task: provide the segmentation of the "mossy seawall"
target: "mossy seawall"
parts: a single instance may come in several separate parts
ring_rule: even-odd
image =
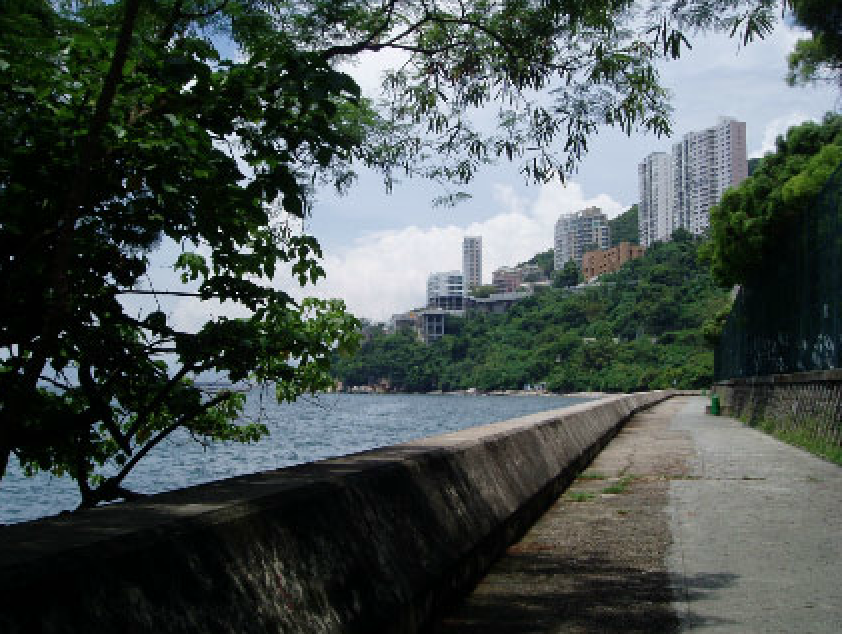
[[[451,598],[467,591],[501,552],[522,534],[633,413],[668,398],[670,391],[608,397],[584,404],[329,460],[226,480],[157,495],[138,502],[108,506],[83,513],[0,528],[0,630],[6,634],[38,632],[361,632],[415,632]]]

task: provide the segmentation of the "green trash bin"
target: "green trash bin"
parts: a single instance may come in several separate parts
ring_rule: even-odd
[[[711,395],[711,404],[710,411],[712,415],[716,416],[720,416],[720,405],[719,396],[713,392]]]

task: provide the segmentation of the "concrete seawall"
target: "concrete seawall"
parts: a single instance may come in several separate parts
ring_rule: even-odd
[[[0,633],[13,634],[36,632],[397,632],[416,632],[445,603],[468,589],[508,545],[519,537],[633,413],[670,397],[670,391],[607,397],[598,401],[344,457],[236,478],[153,496],[139,502],[100,508],[70,517],[60,517],[0,528]]]

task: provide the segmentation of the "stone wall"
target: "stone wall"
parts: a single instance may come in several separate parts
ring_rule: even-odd
[[[0,633],[13,634],[44,632],[197,633],[305,632],[414,633],[449,600],[469,590],[496,557],[534,521],[634,412],[670,397],[666,391],[607,398],[563,409],[344,457],[216,482],[79,513],[0,528]]]
[[[719,395],[723,414],[735,416],[753,425],[764,423],[784,431],[800,430],[812,436],[842,446],[842,370],[787,374],[722,381],[714,385],[713,392]]]

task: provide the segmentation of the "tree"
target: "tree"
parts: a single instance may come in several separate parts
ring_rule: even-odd
[[[582,274],[578,266],[574,260],[568,260],[564,265],[562,269],[554,274],[553,282],[553,286],[557,288],[565,288],[579,284],[583,279]]]
[[[789,72],[786,80],[792,85],[812,83],[821,80],[836,82],[842,89],[842,11],[837,3],[829,3],[824,0],[790,0],[789,4],[793,12],[796,23],[811,31],[811,38],[798,40],[793,51],[788,58]]]
[[[688,242],[692,241],[696,239],[690,231],[683,227],[678,227],[671,233],[670,239],[675,242]]]
[[[521,267],[525,265],[530,264],[538,266],[547,278],[551,277],[554,266],[554,249],[551,248],[546,251],[537,254],[528,260],[527,262],[521,263],[517,266]]]
[[[767,258],[773,258],[781,242],[788,238],[788,229],[815,197],[842,162],[842,116],[828,113],[821,124],[810,122],[789,129],[785,137],[777,137],[775,153],[766,155],[755,172],[737,188],[726,191],[719,204],[711,210],[711,240],[706,248],[705,257],[710,261],[715,278],[726,287],[749,282],[755,276],[763,274],[763,265]]]
[[[458,3],[345,0],[2,0],[0,15],[0,293],[0,477],[12,455],[30,472],[45,470],[77,480],[84,506],[131,495],[122,482],[136,463],[179,427],[201,440],[254,440],[268,431],[258,420],[241,424],[242,397],[229,391],[205,393],[195,379],[208,370],[227,380],[274,383],[281,400],[327,386],[330,358],[354,346],[358,324],[339,301],[295,300],[277,286],[285,274],[302,284],[323,277],[318,241],[292,229],[310,210],[312,189],[329,181],[342,190],[352,182],[356,164],[379,169],[390,186],[396,171],[458,185],[468,181],[480,166],[499,157],[522,160],[524,174],[539,181],[568,173],[587,148],[588,137],[601,124],[668,133],[666,95],[657,82],[657,60],[677,56],[687,39],[666,20],[637,30],[630,0],[548,0],[542,3],[469,1]],[[403,52],[407,62],[386,77],[385,106],[375,108],[339,66],[356,55],[385,50]],[[194,297],[211,315],[220,302],[233,307],[238,317],[213,316],[198,328],[186,328],[156,304],[169,297]],[[184,285],[160,289],[148,285],[151,261],[169,252]],[[500,103],[493,131],[476,127],[474,111],[492,102]],[[149,305],[129,304],[136,297],[151,297]]]
[[[311,236],[293,234],[272,202],[279,201],[287,217],[302,217],[306,207],[305,184],[299,170],[337,165],[359,137],[361,109],[355,84],[323,60],[278,43],[262,44],[274,29],[259,19],[240,35],[242,16],[232,14],[228,28],[252,54],[248,63],[227,62],[195,29],[223,26],[199,4],[181,2],[157,3],[129,0],[63,11],[45,2],[7,2],[0,17],[3,110],[1,115],[0,206],[2,210],[0,282],[5,309],[0,322],[3,349],[0,382],[0,476],[12,452],[29,473],[39,469],[72,476],[79,484],[83,506],[130,495],[121,484],[134,465],[175,429],[182,428],[201,440],[254,441],[268,430],[258,421],[238,423],[244,397],[229,390],[207,394],[194,383],[201,372],[212,371],[231,381],[277,382],[280,399],[328,386],[331,352],[352,347],[356,322],[338,301],[294,300],[267,282],[284,261],[301,282],[320,278],[319,245]],[[175,294],[240,305],[249,317],[211,319],[193,332],[181,329],[157,306],[135,317],[124,298],[148,293],[160,297]],[[153,252],[164,239],[178,246],[173,264],[188,285],[176,291],[143,288]],[[225,146],[234,139],[253,172],[247,178]]]

